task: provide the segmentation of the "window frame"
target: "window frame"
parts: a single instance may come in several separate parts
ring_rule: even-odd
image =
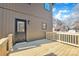
[[[47,23],[42,22],[41,25],[42,23],[42,30],[47,30]]]

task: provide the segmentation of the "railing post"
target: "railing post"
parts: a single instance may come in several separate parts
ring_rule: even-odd
[[[8,51],[10,52],[12,48],[13,44],[12,39],[13,41],[13,34],[9,34],[8,37]]]
[[[7,54],[7,38],[4,38],[0,39],[0,56],[6,56]]]

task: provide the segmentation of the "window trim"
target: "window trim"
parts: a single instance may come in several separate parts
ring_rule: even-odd
[[[42,30],[47,30],[47,23],[42,22],[41,24],[42,26]],[[45,23],[45,28],[44,26]]]

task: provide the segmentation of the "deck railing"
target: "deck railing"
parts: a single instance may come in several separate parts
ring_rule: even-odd
[[[5,38],[0,39],[0,56],[4,56],[8,55],[8,54],[10,51],[12,47],[12,42],[13,36],[14,35],[10,34]]]
[[[61,42],[69,44],[76,46],[79,46],[79,33],[75,33],[63,32],[47,32],[46,34],[46,38],[51,40],[55,40]]]

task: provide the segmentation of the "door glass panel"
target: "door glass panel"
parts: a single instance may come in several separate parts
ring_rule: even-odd
[[[22,21],[18,21],[17,24],[17,32],[25,32],[25,29],[24,26],[25,28],[24,24],[26,24]]]

